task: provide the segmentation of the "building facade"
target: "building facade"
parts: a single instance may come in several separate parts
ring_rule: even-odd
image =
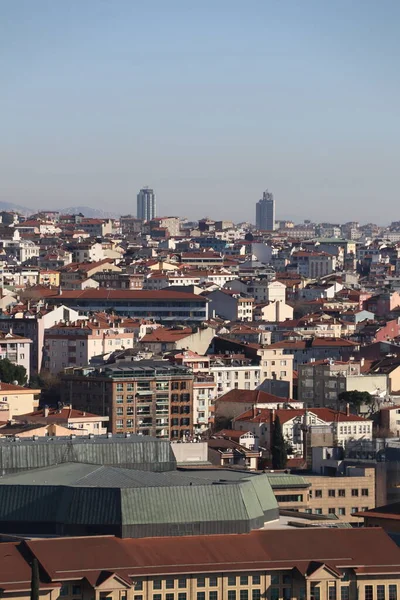
[[[109,416],[109,431],[113,433],[134,433],[172,439],[182,439],[191,437],[193,433],[193,374],[189,369],[172,365],[167,361],[154,361],[147,360],[134,362],[121,362],[96,369],[94,368],[68,369],[62,377],[62,400],[79,410]]]
[[[153,219],[157,216],[156,205],[156,196],[153,190],[147,187],[143,187],[139,192],[137,196],[137,218],[145,221],[149,221]]]
[[[259,230],[273,231],[275,228],[275,201],[272,194],[266,190],[263,194],[263,198],[257,202],[256,207],[256,228]]]

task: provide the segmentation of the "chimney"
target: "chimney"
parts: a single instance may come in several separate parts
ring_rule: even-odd
[[[365,363],[365,359],[363,356],[360,360],[360,366],[363,367]]]
[[[350,414],[350,407],[349,403],[346,403],[346,416],[349,416]]]
[[[49,408],[50,407],[46,406],[44,408],[44,416],[46,419],[49,415]]]

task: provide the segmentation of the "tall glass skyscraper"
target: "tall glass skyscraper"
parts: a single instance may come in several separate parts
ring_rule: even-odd
[[[156,217],[156,196],[153,190],[147,187],[143,187],[140,191],[137,196],[137,218],[148,221]]]
[[[271,231],[275,229],[275,201],[272,193],[269,193],[267,189],[263,194],[263,198],[258,201],[256,205],[256,228],[259,230]]]

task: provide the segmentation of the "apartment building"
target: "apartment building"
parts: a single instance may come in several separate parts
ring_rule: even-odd
[[[293,374],[294,356],[284,351],[284,348],[279,347],[276,343],[270,346],[260,348],[257,352],[258,356],[260,356],[260,365],[261,373],[260,377],[261,381],[265,380],[279,380],[288,383],[288,398],[291,398],[293,394]]]
[[[44,339],[44,368],[52,374],[56,374],[68,367],[74,366],[78,367],[88,365],[93,357],[133,348],[134,342],[134,335],[138,327],[137,322],[131,319],[99,313],[90,319],[78,320],[72,323],[68,321],[59,323],[45,330]]]
[[[30,347],[32,343],[32,340],[26,337],[22,337],[10,332],[6,333],[0,332],[0,360],[7,359],[14,364],[26,368],[27,380],[30,378]]]
[[[158,321],[173,322],[205,322],[208,318],[208,301],[205,297],[190,293],[165,290],[156,291],[91,289],[80,291],[65,291],[58,295],[47,299],[50,306],[56,306],[63,305],[86,314],[90,312],[99,312],[111,310],[119,314],[135,318],[150,318]]]
[[[142,360],[142,361],[127,362],[123,361],[97,368],[70,368],[62,376],[62,401],[71,405],[78,410],[109,416],[109,431],[113,433],[134,433],[172,439],[183,439],[191,436],[193,432],[193,374],[188,368],[171,365],[169,361]]]
[[[249,296],[245,296],[225,289],[223,290],[216,290],[208,294],[207,297],[210,302],[210,313],[229,321],[253,321],[253,315],[254,299]]]
[[[241,431],[250,431],[259,437],[260,444],[268,449],[272,448],[272,437],[275,420],[279,418],[284,438],[291,450],[290,454],[297,456],[304,456],[304,433],[310,426],[326,428],[332,434],[335,445],[345,447],[349,441],[360,440],[372,440],[373,422],[353,414],[336,411],[326,408],[317,408],[309,409],[301,408],[295,409],[290,406],[286,408],[261,408],[255,406],[233,419],[233,429]]]
[[[227,365],[222,359],[215,358],[211,361],[210,372],[216,385],[216,393],[219,396],[228,392],[232,389],[253,390],[260,384],[261,372],[260,366],[245,360],[237,361],[236,364]]]
[[[385,397],[388,390],[388,379],[386,374],[365,374],[361,373],[362,363],[353,360],[347,361],[337,361],[329,360],[313,361],[298,366],[298,398],[310,406],[339,409],[339,394],[347,391],[365,391],[378,396]]]
[[[293,355],[293,368],[297,369],[299,365],[307,362],[327,359],[348,361],[352,355],[360,350],[360,345],[349,340],[340,338],[329,338],[311,337],[304,340],[287,340],[275,343],[270,346],[268,350],[282,350],[285,357],[289,355]]]
[[[33,411],[38,407],[40,390],[38,389],[28,388],[17,385],[0,382],[0,421],[5,422],[13,418]]]
[[[121,539],[110,536],[38,539],[3,543],[0,547],[0,585],[4,598],[26,600],[30,597],[31,561],[35,557],[39,565],[41,596],[51,599],[61,596],[67,600],[87,600],[91,598],[117,600],[259,600],[264,597],[273,600],[331,600],[335,598],[342,600],[397,600],[400,580],[400,550],[385,532],[378,528],[335,529],[323,528],[301,529],[266,529],[243,534],[134,539]]]

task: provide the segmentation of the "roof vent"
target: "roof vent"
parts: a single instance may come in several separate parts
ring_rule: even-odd
[[[112,433],[110,432],[107,433],[107,438],[112,438]]]

